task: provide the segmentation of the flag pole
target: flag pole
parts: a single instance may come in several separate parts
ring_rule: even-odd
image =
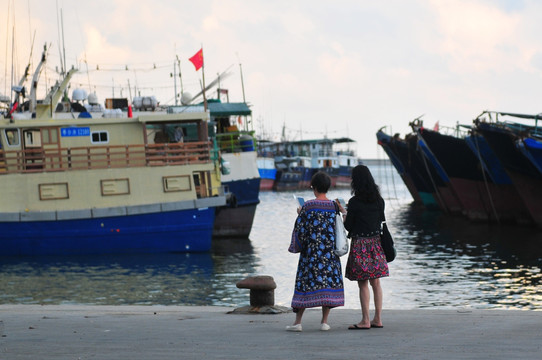
[[[208,108],[206,95],[205,88],[206,88],[205,81],[205,75],[204,77],[205,70],[204,72],[205,65],[205,61],[203,60],[202,65],[202,75],[203,91],[204,107],[204,111],[207,111]],[[203,53],[203,44],[201,47],[202,52],[202,56],[204,60]]]

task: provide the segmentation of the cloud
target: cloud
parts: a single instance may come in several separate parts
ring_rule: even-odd
[[[186,5],[176,0],[159,0],[135,5],[130,0],[98,0],[90,2],[62,2],[68,64],[87,57],[91,71],[96,65],[122,68],[127,64],[131,71],[81,72],[75,78],[80,83],[93,83],[102,98],[111,96],[113,86],[117,95],[122,87],[127,95],[127,84],[157,96],[162,103],[174,103],[173,62],[179,55],[184,90],[195,94],[200,88],[201,72],[196,72],[187,60],[203,45],[204,49],[206,81],[210,82],[217,74],[229,68],[232,74],[221,86],[229,88],[231,101],[242,100],[240,68],[242,64],[246,100],[252,103],[253,117],[279,133],[284,121],[299,134],[302,128],[305,136],[323,134],[350,135],[356,139],[364,156],[376,156],[375,132],[383,125],[392,125],[396,132],[408,132],[408,121],[424,113],[427,122],[453,125],[457,122],[467,122],[484,109],[497,107],[502,111],[538,112],[540,77],[542,73],[542,44],[539,39],[542,27],[538,18],[542,10],[542,3],[534,0],[389,0],[385,1],[353,0],[327,1],[203,0]],[[56,0],[30,0],[16,3],[17,13],[31,15],[30,28],[18,20],[18,49],[20,69],[29,53],[31,34],[36,30],[36,44],[53,43],[49,66],[59,65]],[[1,59],[7,59],[4,48],[0,46]],[[40,55],[35,44],[34,57]]]

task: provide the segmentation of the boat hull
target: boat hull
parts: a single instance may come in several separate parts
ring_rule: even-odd
[[[542,197],[542,190],[540,187],[542,176],[534,165],[521,152],[515,144],[518,136],[506,129],[502,129],[495,125],[486,123],[478,123],[477,130],[481,133],[501,162],[515,187],[526,208],[537,226],[542,226],[542,204],[540,200]]]
[[[256,153],[252,151],[246,152],[223,154],[224,159],[230,163],[231,171],[229,175],[223,177],[222,184],[229,195],[226,205],[218,208],[216,212],[213,236],[218,237],[238,237],[247,238],[250,234],[257,205],[259,204],[259,195],[261,179],[258,170],[256,159]]]
[[[261,179],[260,184],[260,191],[268,191],[272,190],[275,182],[276,176],[277,171],[275,167],[274,158],[270,158],[258,157],[257,159],[258,167],[258,171]]]
[[[224,207],[217,209],[214,226],[213,236],[217,237],[240,238],[238,237],[248,238],[250,234],[252,227],[257,205],[253,204],[254,205],[249,205],[234,207]]]
[[[204,252],[210,250],[215,212],[213,207],[199,209],[192,209],[153,213],[96,218],[48,221],[28,221],[6,222],[0,223],[0,231],[3,235],[0,239],[1,255],[66,255],[120,253],[156,253],[179,252]]]

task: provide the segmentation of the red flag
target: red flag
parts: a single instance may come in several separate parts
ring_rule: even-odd
[[[434,126],[433,130],[437,132],[439,131],[439,121],[437,121]]]
[[[196,71],[200,69],[203,65],[203,49],[200,49],[195,55],[188,59],[194,64]]]

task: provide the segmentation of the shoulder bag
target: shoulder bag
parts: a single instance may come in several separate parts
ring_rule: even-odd
[[[381,231],[381,244],[384,251],[386,257],[386,261],[389,263],[393,261],[395,259],[396,255],[396,250],[394,246],[394,242],[392,237],[389,231],[385,219],[382,224]]]
[[[335,249],[334,251],[337,256],[342,256],[348,253],[348,248],[349,248],[346,229],[345,229],[343,224],[342,215],[338,207],[334,202],[336,210],[335,233]]]

